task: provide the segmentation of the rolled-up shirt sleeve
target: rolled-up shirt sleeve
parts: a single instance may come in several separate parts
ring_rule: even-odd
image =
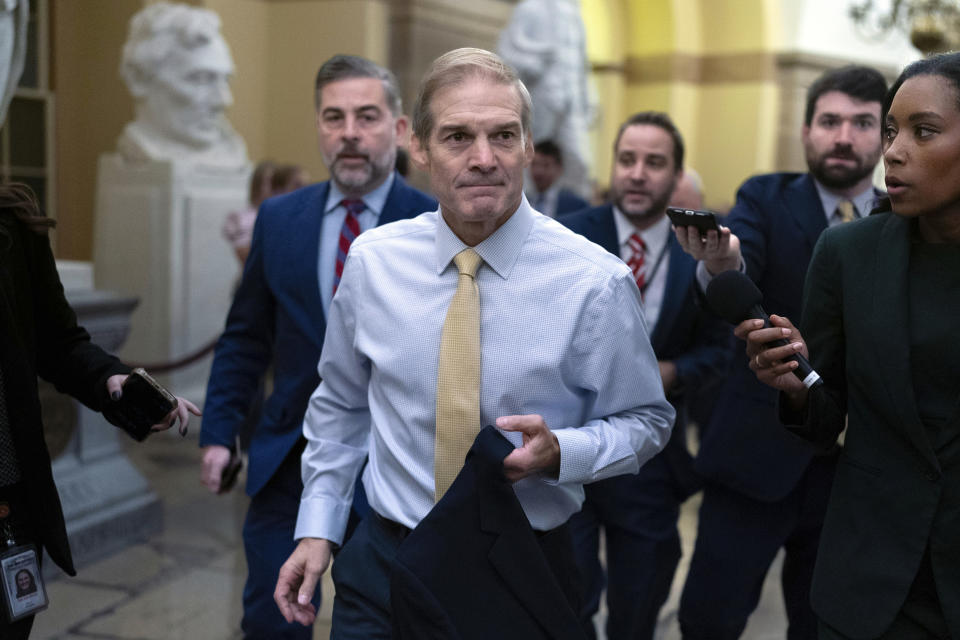
[[[356,348],[356,301],[360,299],[361,277],[352,271],[362,271],[362,261],[351,254],[346,261],[342,280],[331,305],[319,370],[322,381],[311,397],[304,419],[303,432],[307,442],[301,461],[301,473],[304,487],[295,530],[295,538],[323,538],[338,544],[342,543],[352,503],[354,483],[368,453],[368,437],[370,429],[370,413],[368,405],[369,362]]]
[[[656,357],[651,346],[643,316],[640,292],[627,274],[611,277],[607,287],[594,298],[582,317],[584,324],[574,344],[570,359],[577,384],[588,399],[584,424],[575,428],[554,429],[561,450],[561,460],[557,483],[587,483],[622,474],[636,473],[642,464],[661,451],[669,439],[676,412],[665,398]]]

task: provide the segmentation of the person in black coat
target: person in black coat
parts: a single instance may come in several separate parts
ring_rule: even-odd
[[[94,410],[102,410],[122,395],[122,384],[131,369],[92,343],[86,330],[77,325],[76,316],[66,301],[46,232],[55,222],[41,215],[32,193],[25,186],[0,184],[0,336],[0,460],[0,501],[10,513],[2,521],[18,545],[31,544],[47,551],[51,559],[69,575],[75,575],[61,505],[52,474],[50,457],[44,440],[37,377],[41,377]],[[178,406],[162,423],[152,426],[153,431],[168,429],[179,419],[181,433],[186,433],[188,413],[201,414],[193,404],[179,397]],[[11,624],[0,612],[0,635],[4,640],[26,638],[33,623],[32,615]]]
[[[945,54],[911,64],[890,89],[882,108],[883,151],[889,200],[870,217],[826,231],[817,243],[806,279],[801,326],[805,340],[787,318],[772,316],[773,328],[757,330],[757,321],[748,320],[737,326],[736,335],[746,338],[750,366],[760,381],[780,390],[780,418],[797,434],[822,450],[834,446],[846,425],[846,431],[820,541],[811,594],[821,639],[870,638],[960,638],[960,378],[957,374],[960,345],[955,333],[960,313],[960,54]],[[809,355],[809,359],[825,383],[809,391],[792,373],[797,364],[785,359],[798,351]],[[766,342],[786,335],[788,346],[766,348]]]

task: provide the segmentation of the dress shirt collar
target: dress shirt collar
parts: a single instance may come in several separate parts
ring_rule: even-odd
[[[491,235],[473,248],[487,264],[503,279],[508,279],[525,241],[531,230],[534,220],[534,212],[524,195],[517,210]],[[468,247],[449,227],[443,217],[442,208],[437,218],[436,249],[436,271],[438,275],[444,271],[458,253]]]
[[[654,224],[640,232],[614,204],[612,206],[619,247],[622,256],[624,247],[633,233],[638,232],[646,246],[646,255],[659,256],[667,242],[670,231],[670,222],[666,215]]]
[[[395,172],[391,172],[385,180],[376,188],[372,191],[361,197],[368,210],[379,216],[382,211],[395,179]],[[334,181],[330,179],[328,194],[324,211],[325,215],[330,213],[340,206],[341,202],[345,197]]]
[[[875,192],[872,185],[860,193],[851,198],[845,198],[837,195],[829,191],[818,181],[814,179],[815,186],[826,216],[828,224],[830,223],[836,210],[838,204],[845,200],[851,200],[856,208],[856,218],[866,217],[875,206],[876,198]]]

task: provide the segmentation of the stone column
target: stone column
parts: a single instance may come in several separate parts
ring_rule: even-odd
[[[101,156],[98,174],[94,255],[96,287],[139,297],[141,303],[133,314],[131,336],[119,355],[135,363],[165,362],[193,352],[219,335],[223,328],[238,273],[236,258],[220,231],[228,211],[245,207],[249,167],[233,172],[205,171],[189,164],[163,160],[130,164],[114,153]],[[177,394],[202,403],[212,358],[212,354],[200,361],[157,378]]]

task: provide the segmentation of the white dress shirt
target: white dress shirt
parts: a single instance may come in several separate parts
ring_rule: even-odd
[[[855,205],[855,220],[867,216],[876,205],[877,195],[872,185],[852,198],[845,198],[832,193],[816,180],[813,180],[825,214],[828,227],[834,226],[842,222],[841,216],[836,215],[837,204],[848,199]]]
[[[664,398],[657,362],[649,342],[637,288],[629,269],[619,259],[532,209],[524,198],[518,210],[493,234],[474,248],[484,260],[477,273],[481,319],[481,425],[493,424],[498,416],[539,413],[557,437],[562,452],[558,478],[534,475],[514,484],[515,492],[533,528],[546,531],[560,525],[581,507],[584,483],[636,471],[668,442],[675,411]],[[338,292],[331,306],[319,371],[323,381],[310,399],[303,426],[307,444],[302,460],[304,488],[294,537],[317,537],[341,543],[351,505],[353,481],[369,453],[362,480],[372,509],[386,518],[414,528],[434,505],[434,443],[438,351],[444,318],[457,286],[458,272],[451,259],[466,247],[436,211],[367,231],[352,244]],[[521,433],[502,432],[516,446],[521,446]]]
[[[645,291],[643,297],[645,319],[650,333],[653,333],[662,306],[669,267],[669,236],[672,232],[669,218],[664,214],[660,220],[640,232],[617,207],[613,206],[614,218],[617,234],[621,259],[626,263],[630,258],[633,251],[629,246],[629,239],[634,232],[638,232],[646,247],[644,259],[645,273]]]

